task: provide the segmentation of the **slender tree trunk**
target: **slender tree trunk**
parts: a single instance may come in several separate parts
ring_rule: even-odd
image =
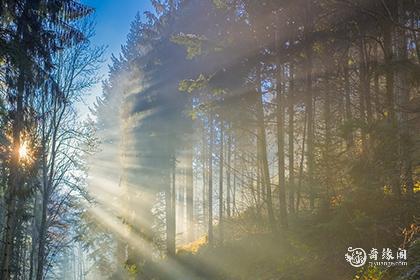
[[[394,74],[391,65],[393,61],[392,30],[392,23],[386,22],[384,24],[384,55],[385,63],[387,66],[385,71],[386,85],[386,101],[387,119],[393,124],[395,116],[394,103]]]
[[[192,139],[194,131],[194,121],[190,119],[189,124],[189,130],[187,134],[188,139],[187,139],[186,164],[186,227],[187,233],[186,238],[188,242],[194,241],[194,225],[195,227],[194,218],[194,172],[193,168],[194,152],[194,143]],[[188,105],[191,110],[193,109],[193,100],[192,96],[188,98],[189,105]]]
[[[266,206],[266,188],[264,183],[262,167],[261,156],[261,149],[259,148],[261,145],[261,141],[259,137],[257,139],[257,148],[256,167],[256,172],[257,186],[260,190],[261,194],[261,197],[258,202],[259,202],[258,209],[260,215],[261,209],[265,208]]]
[[[366,106],[366,117],[367,123],[369,126],[372,122],[373,115],[372,104],[371,90],[370,88],[371,80],[370,65],[371,57],[369,56],[367,44],[365,39],[363,38],[361,43],[363,62],[363,66],[365,74],[364,77],[363,81],[364,85],[363,84],[365,102]]]
[[[374,72],[374,99],[375,117],[378,118],[379,118],[381,112],[380,105],[380,100],[379,102],[380,94],[380,86],[379,77],[380,77],[379,73]],[[378,51],[378,47],[379,46],[375,45],[374,50],[374,59],[375,69],[378,69],[379,65]]]
[[[278,189],[280,213],[280,224],[283,228],[287,228],[287,213],[286,192],[285,169],[285,154],[284,150],[285,144],[285,101],[284,92],[282,92],[281,77],[281,67],[278,63],[277,76],[277,80],[276,84],[277,92],[276,98],[277,104],[277,140],[278,162]]]
[[[223,187],[224,173],[223,169],[224,161],[224,123],[225,122],[221,121],[220,126],[220,145],[219,166],[219,235],[220,243],[223,243],[224,239],[224,224],[223,218],[224,220],[223,213],[223,191],[224,193]]]
[[[312,36],[313,21],[312,16],[311,2],[306,0],[305,13],[305,24],[304,28],[306,63],[305,67],[306,85],[306,92],[305,105],[308,119],[307,120],[308,131],[307,132],[307,162],[309,193],[310,210],[313,210],[315,206],[315,191],[313,187],[314,183],[313,172],[314,174],[314,112],[312,87],[313,55],[312,44],[313,46],[312,39],[309,37]]]
[[[42,280],[43,278],[44,267],[45,261],[46,238],[47,232],[47,222],[48,194],[46,189],[45,188],[43,193],[42,208],[42,212],[40,228],[39,242],[38,249],[38,265],[37,269],[36,280]]]
[[[295,181],[294,158],[294,89],[294,66],[292,63],[290,66],[290,83],[288,101],[288,113],[289,117],[288,126],[288,138],[289,152],[288,156],[289,160],[289,205],[290,213],[295,213]]]
[[[363,125],[361,129],[361,134],[362,152],[363,154],[367,152],[367,142],[366,129],[365,127],[367,123],[366,116],[366,97],[368,93],[369,87],[367,74],[366,57],[365,51],[366,53],[364,38],[361,38],[359,44],[359,61],[360,59],[359,66],[359,96],[360,116],[360,120]]]
[[[330,86],[329,81],[327,76],[325,79],[325,89],[324,112],[325,134],[324,151],[323,158],[325,173],[325,185],[326,189],[322,197],[321,211],[321,216],[324,217],[329,214],[330,206],[331,180],[331,166],[330,162],[333,160],[331,156],[331,107]]]
[[[39,194],[38,191],[35,195],[34,201],[34,205],[32,223],[32,228],[31,245],[30,262],[29,279],[32,280],[34,275],[36,264],[37,266],[37,258],[38,254],[37,249],[37,245],[39,244],[38,229],[38,220],[39,208],[38,206]]]
[[[237,175],[235,171],[233,178],[233,184],[232,201],[232,213],[234,217],[237,212],[236,209],[236,199],[237,181]],[[237,155],[235,151],[234,156],[234,165],[236,171],[237,159]]]
[[[187,166],[186,171],[186,215],[187,225],[186,223],[187,231],[187,241],[189,242],[194,239],[194,193],[193,170],[193,146],[191,143],[188,147],[186,158],[186,162]]]
[[[176,232],[176,237],[179,233],[180,235],[185,237],[185,229],[186,224],[185,217],[185,208],[186,210],[185,196],[186,184],[185,186],[186,180],[183,182],[179,180],[186,179],[185,172],[185,168],[179,168],[179,173],[178,180],[176,209],[177,217],[177,228],[178,232]]]
[[[296,209],[296,213],[300,212],[299,211],[300,204],[301,198],[301,190],[303,178],[303,172],[305,153],[305,145],[307,126],[307,112],[305,112],[304,123],[303,128],[302,145],[301,150],[302,148],[301,157],[299,168],[299,177],[297,189]]]
[[[49,194],[48,169],[47,162],[47,154],[48,150],[46,146],[47,141],[46,136],[46,132],[45,123],[43,123],[42,126],[43,139],[42,140],[43,144],[42,165],[42,186],[41,199],[41,218],[39,231],[38,242],[38,252],[37,261],[38,259],[36,274],[36,280],[42,280],[43,276],[45,259],[45,253],[47,229],[47,217]]]
[[[231,130],[229,133],[227,145],[227,165],[228,167],[226,173],[226,182],[227,186],[226,193],[226,213],[228,218],[232,217],[231,216],[231,169],[231,152],[232,146],[231,148],[232,142]]]
[[[261,216],[261,208],[263,207],[261,194],[262,192],[261,176],[260,167],[259,157],[257,154],[257,157],[255,161],[255,172],[257,192],[256,204],[257,210],[257,215],[260,216]],[[263,197],[265,198],[265,193],[263,193]]]
[[[206,228],[206,224],[208,220],[208,212],[207,214],[208,207],[206,203],[207,199],[207,187],[206,189],[207,183],[207,176],[208,176],[206,160],[207,160],[206,154],[207,156],[207,143],[208,145],[206,134],[205,123],[203,123],[202,140],[202,176],[203,181],[202,192],[202,199],[203,227]]]
[[[277,229],[274,214],[272,201],[272,197],[271,182],[270,178],[268,161],[266,136],[264,119],[263,102],[263,96],[261,90],[261,80],[260,65],[257,68],[257,87],[258,87],[256,92],[257,120],[258,132],[259,144],[260,144],[258,148],[260,153],[263,175],[263,180],[267,194],[266,192],[267,197],[266,198],[267,204],[268,218],[269,222],[272,232],[277,232]]]
[[[176,250],[176,191],[176,167],[175,156],[172,163],[172,169],[170,173],[170,180],[168,180],[168,186],[166,190],[165,196],[166,212],[166,246],[168,256],[172,257],[175,256]]]
[[[349,125],[350,124],[352,120],[351,99],[350,77],[349,72],[349,62],[348,49],[346,52],[346,60],[344,68],[344,84],[345,106],[345,115],[346,121]],[[348,130],[346,137],[346,141],[348,149],[353,146],[353,134],[352,130]]]
[[[280,48],[279,42],[280,40],[279,28],[276,28],[274,36],[275,40],[276,60],[276,91],[277,113],[277,141],[278,163],[278,184],[279,206],[279,216],[280,224],[282,228],[288,228],[287,213],[286,191],[285,168],[285,112],[286,104],[285,91],[282,85],[282,78],[286,76],[282,67],[280,59],[281,59]],[[291,65],[290,68],[290,76],[292,81],[293,70]],[[289,191],[289,199],[294,200],[293,195]],[[290,208],[294,208],[293,204]]]
[[[2,172],[1,173],[2,178],[1,180],[0,193],[1,191],[0,200],[0,208],[2,209],[6,209],[5,200],[5,193],[7,190],[7,167],[4,163],[1,168]],[[6,215],[5,211],[0,211],[0,225],[4,225],[5,213]],[[0,243],[0,250],[3,251],[3,245],[4,244]],[[3,256],[1,254],[0,256],[0,263]],[[0,239],[1,241],[1,237]]]
[[[210,113],[210,118],[209,122],[210,128],[210,134],[209,155],[209,159],[208,166],[209,170],[208,187],[208,242],[210,246],[212,246],[214,237],[213,234],[213,158],[214,132],[213,113]]]
[[[307,94],[305,102],[306,102],[306,109],[308,118],[307,121],[307,171],[308,175],[309,195],[310,209],[313,210],[315,206],[315,199],[316,195],[313,187],[314,185],[314,179],[313,175],[314,171],[314,120],[312,90],[312,75],[310,70],[307,70]],[[310,65],[306,67],[311,67]]]
[[[26,237],[23,237],[24,243],[23,241],[21,245],[20,243],[20,252],[19,256],[20,262],[19,267],[21,267],[21,279],[27,279],[26,272],[26,268],[27,268],[26,264],[27,258],[27,247],[26,245],[28,240],[28,236],[24,236]]]
[[[397,125],[396,119],[395,112],[395,99],[394,86],[395,88],[394,70],[391,64],[394,62],[393,43],[393,24],[390,22],[385,20],[383,27],[384,33],[384,53],[386,69],[385,71],[386,87],[386,111],[388,124],[395,130]],[[390,171],[390,184],[392,191],[395,196],[400,197],[401,191],[399,184],[400,173],[397,166]],[[392,142],[389,151],[391,155],[398,155],[398,147]]]

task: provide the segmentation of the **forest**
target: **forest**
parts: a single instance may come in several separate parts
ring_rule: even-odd
[[[150,11],[138,11],[119,53],[113,53],[104,78],[99,71],[105,62],[106,46],[94,45],[96,8],[78,0],[0,0],[0,280],[224,280],[420,280],[420,0],[150,0]],[[80,103],[86,103],[88,92],[99,83],[102,91],[90,105],[87,117],[80,115]],[[113,1],[112,6],[125,5],[126,1]]]

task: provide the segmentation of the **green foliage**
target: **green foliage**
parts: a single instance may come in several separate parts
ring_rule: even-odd
[[[376,267],[371,267],[369,266],[365,268],[360,270],[355,276],[353,279],[354,280],[384,280],[384,277],[385,273],[383,269]]]
[[[138,268],[136,264],[126,264],[125,267],[128,272],[130,279],[136,279],[136,277],[138,273]]]
[[[197,90],[204,89],[208,84],[209,79],[207,78],[202,74],[201,74],[195,79],[183,80],[179,82],[179,86],[178,87],[179,91],[190,93],[191,93]]]
[[[189,34],[180,33],[177,35],[172,36],[171,41],[177,44],[182,45],[186,47],[187,53],[187,59],[192,59],[195,57],[202,55],[203,51],[203,44],[206,40],[206,37],[202,36],[203,35]]]
[[[228,4],[227,4],[226,0],[213,0],[213,4],[217,7],[215,8],[222,9],[223,9],[223,10],[228,8]]]

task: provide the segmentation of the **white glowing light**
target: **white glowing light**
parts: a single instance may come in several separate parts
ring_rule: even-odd
[[[20,159],[24,159],[28,157],[28,151],[29,153],[27,145],[24,141],[24,144],[23,142],[19,149],[19,157]]]

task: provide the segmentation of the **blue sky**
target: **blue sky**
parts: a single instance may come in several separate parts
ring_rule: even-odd
[[[137,12],[143,13],[144,11],[152,9],[149,0],[82,0],[81,2],[96,9],[94,17],[96,24],[96,34],[91,41],[93,45],[104,45],[108,47],[105,57],[106,61],[102,66],[100,73],[105,78],[108,72],[108,65],[110,61],[111,54],[118,55],[122,46],[126,41],[126,37],[130,28],[130,24],[134,19]],[[87,107],[92,105],[97,96],[101,94],[101,85],[99,84],[90,90],[90,94],[85,103],[80,105],[80,109],[82,116],[88,112]]]

